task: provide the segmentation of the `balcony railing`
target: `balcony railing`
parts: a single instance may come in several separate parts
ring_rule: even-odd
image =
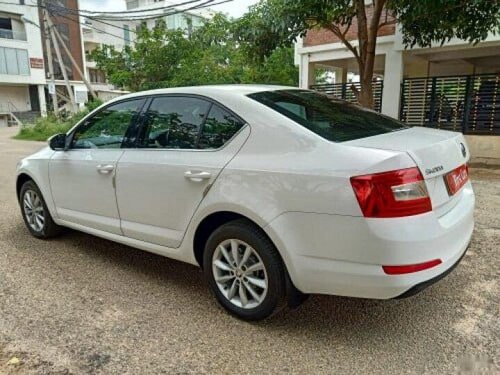
[[[0,29],[0,38],[7,39],[20,40],[25,41],[27,40],[25,32],[15,31],[7,29]]]

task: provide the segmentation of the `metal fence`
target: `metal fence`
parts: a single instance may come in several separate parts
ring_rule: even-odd
[[[407,78],[402,81],[401,96],[400,119],[411,125],[423,126],[458,131],[468,134],[492,134],[500,135],[500,74],[487,74],[483,75],[466,75],[441,77]]]
[[[358,103],[357,97],[353,88],[354,87],[359,90],[361,86],[359,82],[351,82],[349,83],[323,84],[313,85],[310,88],[317,91],[322,92],[347,101],[355,103]],[[384,81],[378,80],[373,82],[374,110],[380,112],[382,104],[383,82]]]

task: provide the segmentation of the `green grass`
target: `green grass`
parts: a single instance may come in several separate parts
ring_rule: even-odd
[[[13,137],[15,139],[22,140],[45,141],[52,136],[59,133],[65,133],[80,120],[92,110],[103,103],[99,101],[93,101],[95,102],[90,102],[85,110],[73,115],[66,119],[61,119],[51,115],[45,118],[41,117],[36,119],[33,123],[24,124],[19,130],[18,134]]]
[[[77,122],[65,121],[58,119],[54,116],[49,116],[45,118],[37,118],[34,123],[28,124],[23,125],[20,129],[17,135],[12,138],[22,140],[45,141],[50,137],[55,134],[61,133],[65,133]]]

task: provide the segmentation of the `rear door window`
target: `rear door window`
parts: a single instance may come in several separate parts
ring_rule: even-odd
[[[145,133],[143,136],[143,143],[142,147],[149,148],[182,149],[196,149],[201,129],[209,110],[211,103],[205,100],[193,97],[173,96],[156,97],[152,102],[145,116]]]
[[[207,117],[203,127],[198,146],[201,149],[216,149],[221,147],[233,137],[243,126],[244,122],[219,106],[215,104],[213,104]]]
[[[386,133],[408,128],[404,124],[394,119],[349,103],[331,98],[323,94],[305,90],[278,90],[250,94],[249,97],[269,107],[324,138],[334,142],[343,142]]]

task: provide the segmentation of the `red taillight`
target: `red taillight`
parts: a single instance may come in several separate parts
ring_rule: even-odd
[[[435,259],[430,261],[422,263],[416,264],[406,265],[402,265],[382,266],[385,273],[391,275],[396,275],[412,273],[421,271],[437,266],[443,262],[439,259]]]
[[[388,218],[410,216],[424,213],[432,210],[431,201],[423,177],[417,167],[405,169],[361,176],[351,177],[351,183],[364,216],[372,218]]]

